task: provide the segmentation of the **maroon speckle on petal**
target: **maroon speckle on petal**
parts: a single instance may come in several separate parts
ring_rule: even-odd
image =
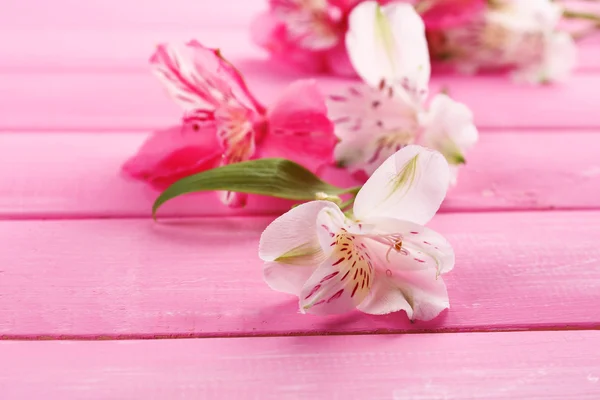
[[[339,274],[339,271],[336,271],[328,275],[321,280],[321,284],[322,283],[328,280],[333,278],[334,277]]]
[[[359,284],[358,282],[357,282],[352,292],[351,297],[355,297],[354,296],[358,288]]]
[[[415,258],[414,259],[414,260],[421,263],[425,263],[425,261],[421,259]]]
[[[341,258],[331,265],[334,266],[335,266],[339,264],[346,259],[343,257]]]
[[[417,231],[411,231],[410,233],[415,235],[420,233]]]
[[[351,118],[346,116],[347,117],[341,117],[333,120],[331,121],[335,124],[340,124],[348,122],[352,119]]]
[[[348,90],[352,95],[362,97],[362,93],[354,87],[350,87]]]
[[[313,304],[313,306],[316,306],[324,303],[327,301],[324,299],[322,300],[321,300]]]
[[[315,286],[305,298],[305,300],[309,298],[321,288],[321,285],[319,284]]]
[[[431,245],[432,244],[426,241],[423,241],[423,243],[427,245]]]
[[[327,300],[327,304],[328,303],[332,301],[341,297],[344,291],[344,289],[341,289],[337,292]]]
[[[347,98],[343,96],[337,95],[330,95],[329,98],[334,101],[338,101],[343,102],[347,101]]]
[[[391,277],[392,275],[392,271],[389,269],[387,269],[386,272],[386,276]]]
[[[356,280],[358,275],[359,270],[357,269],[356,269],[353,279]]]
[[[349,275],[350,271],[349,269],[343,277],[342,277],[340,281],[344,281],[347,276]]]

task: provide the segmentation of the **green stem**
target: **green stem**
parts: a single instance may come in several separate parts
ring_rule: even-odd
[[[362,187],[362,184],[361,186],[357,186],[346,189],[342,192],[339,194],[351,194],[355,195],[359,192]]]
[[[352,206],[353,206],[355,199],[355,197],[352,197],[352,198],[346,201],[339,205],[340,209],[343,211],[346,209],[351,207]]]
[[[600,23],[600,15],[592,14],[594,13],[576,11],[570,10],[564,10],[563,15],[565,18],[574,19],[580,19],[592,21],[598,23]]]

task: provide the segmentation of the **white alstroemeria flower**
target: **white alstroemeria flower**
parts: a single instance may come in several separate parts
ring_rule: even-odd
[[[338,164],[348,167],[351,171],[362,170],[369,175],[389,156],[408,144],[424,144],[442,152],[451,164],[457,165],[464,162],[463,136],[470,136],[469,147],[477,138],[477,132],[467,107],[443,95],[434,96],[431,110],[427,111],[425,103],[428,97],[428,87],[431,69],[424,23],[412,6],[408,4],[396,2],[383,6],[374,1],[364,1],[354,8],[349,17],[349,27],[346,37],[347,50],[353,66],[364,82],[363,86],[349,88],[345,95],[331,95],[328,104],[329,116],[336,126],[336,135],[341,139],[335,150],[335,156]],[[468,118],[460,118],[460,125],[443,120],[447,116],[454,117],[457,112]],[[424,127],[422,121],[428,121],[428,125]]]
[[[475,72],[480,69],[509,68],[514,69],[513,77],[517,80],[533,83],[541,83],[563,80],[569,76],[576,63],[576,46],[570,34],[556,30],[564,10],[558,3],[548,0],[496,0],[482,16],[481,20],[457,28],[444,31],[445,45],[457,59],[459,68],[464,71]]]
[[[496,10],[491,12],[488,17],[490,23],[500,25],[510,33],[505,36],[512,39],[507,47],[505,57],[509,63],[516,64],[518,68],[513,75],[518,80],[539,83],[564,80],[570,74],[576,63],[576,46],[571,36],[565,32],[556,31],[563,12],[562,6],[550,0],[532,0],[528,1],[510,0],[505,0]]]
[[[445,196],[449,185],[449,165],[440,153],[415,145],[409,145],[392,155],[376,170],[357,195],[353,208],[353,217],[347,217],[336,204],[326,201],[314,201],[298,206],[280,217],[267,227],[260,238],[259,255],[264,262],[264,278],[271,288],[298,296],[300,312],[320,315],[344,313],[356,308],[368,314],[384,314],[404,310],[410,319],[430,320],[449,307],[448,293],[440,275],[451,270],[455,264],[452,246],[439,234],[423,226],[434,216]]]

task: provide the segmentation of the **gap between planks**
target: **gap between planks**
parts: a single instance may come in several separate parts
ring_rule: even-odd
[[[576,326],[560,326],[532,327],[524,325],[520,327],[504,327],[487,329],[483,328],[469,328],[427,329],[412,331],[397,331],[379,330],[359,332],[292,332],[284,334],[279,333],[267,334],[222,334],[204,335],[196,333],[185,334],[151,335],[132,334],[128,335],[113,335],[109,334],[99,335],[39,335],[35,336],[13,335],[0,335],[0,341],[104,341],[149,340],[196,339],[254,338],[306,337],[325,336],[361,336],[384,335],[404,335],[437,334],[476,333],[507,333],[530,332],[559,332],[582,331],[600,331],[600,323],[597,324],[580,324]]]

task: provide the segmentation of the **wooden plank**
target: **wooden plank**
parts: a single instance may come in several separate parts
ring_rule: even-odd
[[[221,0],[217,2],[190,0],[174,0],[167,2],[155,0],[144,1],[140,0],[87,0],[83,2],[75,0],[58,0],[50,2],[35,0],[4,0],[2,12],[0,16],[0,26],[7,29],[37,30],[42,29],[50,31],[56,29],[87,29],[108,31],[113,30],[132,30],[172,28],[176,29],[206,27],[245,27],[253,15],[267,8],[267,3],[263,0]]]
[[[207,46],[221,49],[226,56],[236,59],[243,59],[251,57],[258,59],[265,57],[265,52],[251,42],[249,29],[208,28],[200,26],[190,28],[122,30],[99,29],[93,30],[89,28],[75,29],[51,29],[11,30],[0,28],[1,34],[10,37],[19,37],[19,41],[0,41],[0,53],[4,55],[0,60],[0,72],[15,72],[80,71],[98,73],[130,72],[134,71],[146,74],[149,70],[148,61],[157,43],[172,42],[185,42],[195,37]]]
[[[262,264],[257,255],[259,234],[273,218],[256,217],[171,220],[156,224],[150,220],[0,221],[0,240],[4,247],[0,255],[0,338],[70,337],[192,337],[268,335],[297,333],[378,332],[539,329],[544,328],[600,328],[600,249],[597,244],[600,233],[600,212],[529,212],[523,213],[439,214],[430,226],[446,236],[453,245],[457,256],[456,268],[445,277],[453,307],[433,321],[410,323],[403,313],[381,316],[369,316],[357,312],[330,318],[298,314],[297,298],[270,290],[262,279]]]
[[[0,218],[62,218],[149,217],[152,203],[158,194],[143,183],[124,179],[120,174],[120,168],[126,159],[135,153],[147,135],[139,133],[95,133],[80,132],[68,134],[51,133],[35,134],[21,133],[0,135]],[[551,133],[512,131],[482,132],[480,143],[469,155],[468,164],[461,172],[458,185],[450,191],[441,211],[465,211],[547,209],[589,209],[600,208],[600,164],[598,160],[598,136],[593,132],[556,131]],[[166,204],[160,212],[161,216],[236,215],[282,213],[291,206],[292,202],[252,196],[245,209],[230,209],[220,204],[214,192],[200,195],[188,195]],[[327,180],[349,188],[358,183],[333,168],[324,175]]]
[[[179,42],[195,38],[208,46],[220,48],[227,57],[236,60],[252,58],[258,60],[265,59],[266,53],[252,42],[248,28],[209,27],[199,25],[189,28],[180,26],[176,28],[132,29],[113,30],[109,29],[92,29],[88,27],[68,29],[58,27],[54,29],[34,27],[28,30],[0,28],[1,34],[10,37],[19,37],[18,41],[0,41],[0,71],[38,72],[64,70],[69,71],[83,71],[105,73],[112,73],[116,71],[138,71],[142,73],[147,71],[147,61],[155,45],[161,42]],[[586,38],[580,42],[576,72],[591,72],[600,70],[600,33]]]
[[[457,334],[262,338],[73,342],[52,341],[30,342],[0,342],[0,389],[5,400],[44,398],[77,399],[120,399],[139,398],[186,399],[191,398],[214,399],[381,399],[597,399],[600,395],[600,331],[571,332],[465,333]]]
[[[52,130],[61,129],[152,129],[170,125],[180,120],[181,112],[150,73],[121,72],[110,75],[72,71],[55,71],[51,73],[26,73],[22,72],[4,73],[0,84],[0,130],[6,131],[12,129]],[[600,75],[584,74],[573,76],[568,84],[544,87],[513,85],[502,76],[441,76],[434,79],[432,86],[433,93],[446,86],[452,96],[470,106],[480,127],[505,128],[543,127],[562,128],[600,127],[600,121],[597,117],[597,104],[600,95],[596,88],[600,86]],[[271,64],[249,60],[236,63],[246,74],[249,84],[260,99],[267,104],[298,74],[281,72]],[[348,81],[332,78],[321,78],[320,83],[325,94],[340,90],[348,85]]]

